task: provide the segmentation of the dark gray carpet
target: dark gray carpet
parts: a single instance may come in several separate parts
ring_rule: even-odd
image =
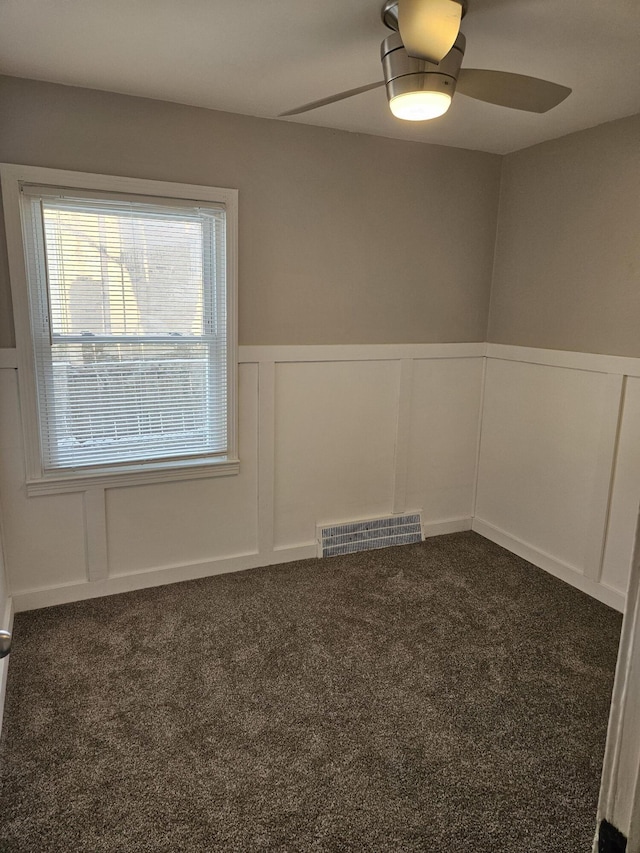
[[[595,826],[595,812],[621,616],[471,532],[431,539],[421,544],[323,561],[311,560],[25,613],[16,618],[2,749],[3,772],[0,799],[1,851],[114,853],[118,851],[430,851],[437,853],[588,853]]]

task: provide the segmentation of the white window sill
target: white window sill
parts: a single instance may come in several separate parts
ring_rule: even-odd
[[[141,466],[132,468],[61,475],[54,475],[27,481],[26,487],[28,496],[34,496],[87,491],[92,488],[114,488],[177,481],[238,475],[240,468],[239,459],[225,459],[178,465],[174,463],[158,464],[147,467]]]

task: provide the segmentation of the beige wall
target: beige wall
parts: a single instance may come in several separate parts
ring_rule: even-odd
[[[640,357],[640,115],[588,129],[504,157],[494,277],[489,324],[489,341],[526,346]]]
[[[485,340],[499,187],[500,159],[497,155],[400,141],[230,114],[158,101],[0,76],[0,161],[191,183],[234,187],[240,190],[240,343],[245,344],[303,344],[480,341]],[[8,307],[6,260],[0,248],[0,345],[12,345],[13,335]]]
[[[240,189],[240,341],[244,344],[295,344],[478,341],[489,341],[545,348],[640,356],[640,132],[640,115],[573,134],[501,158],[483,153],[412,143],[212,111],[151,100],[0,76],[0,161],[234,187]],[[6,256],[0,218],[0,347],[14,343]],[[501,165],[502,179],[492,290],[491,281]]]

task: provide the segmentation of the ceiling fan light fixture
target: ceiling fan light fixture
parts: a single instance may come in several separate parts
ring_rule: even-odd
[[[436,18],[455,10],[456,20],[464,15],[468,0],[385,0],[382,11],[382,20],[393,32],[383,40],[380,51],[384,80],[371,83],[318,100],[280,114],[284,116],[296,115],[335,103],[384,85],[392,114],[401,120],[424,121],[436,118],[447,112],[457,87],[463,95],[500,106],[536,113],[544,113],[561,103],[571,92],[570,88],[541,79],[513,73],[461,67],[466,45],[465,35],[458,31],[452,48],[436,62],[429,60],[430,53],[420,45],[416,48],[417,56],[409,52],[399,31],[399,9],[411,17],[411,11],[437,13]],[[418,27],[418,38],[425,27]]]
[[[397,118],[409,121],[422,121],[434,119],[446,113],[451,104],[451,95],[447,93],[438,91],[415,91],[396,95],[389,100],[389,104],[392,114]]]
[[[447,112],[451,103],[465,48],[465,37],[460,33],[454,46],[438,65],[409,56],[398,33],[394,33],[382,41],[381,55],[387,95],[391,112],[398,119],[412,121],[425,121],[437,118]]]

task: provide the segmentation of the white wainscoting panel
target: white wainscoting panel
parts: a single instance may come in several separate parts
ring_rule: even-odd
[[[612,492],[602,574],[602,583],[624,594],[628,584],[630,567],[633,553],[636,521],[640,504],[640,378],[628,377],[626,382]]]
[[[469,528],[475,463],[473,455],[485,344],[437,344],[429,345],[322,347],[245,347],[240,350],[240,442],[241,472],[238,476],[121,487],[93,487],[76,493],[27,497],[24,488],[24,464],[14,359],[5,358],[0,369],[0,428],[6,450],[0,468],[0,487],[5,519],[10,589],[16,611],[316,555],[316,525],[390,514],[411,500],[410,510],[430,509],[424,525],[426,535]]]
[[[1,369],[0,374],[0,411],[2,415],[0,426],[0,483],[7,578],[12,595],[43,586],[57,586],[86,581],[87,576],[83,500],[82,494],[65,494],[42,498],[30,498],[26,496],[24,448],[19,417],[17,374],[16,369]]]
[[[239,369],[239,440],[241,471],[238,476],[222,477],[111,489],[106,490],[107,542],[109,577],[174,565],[195,563],[243,554],[257,553],[257,389],[258,365],[245,363]]]
[[[422,510],[425,535],[472,528],[616,608],[624,605],[640,491],[640,360],[488,344],[331,346],[240,348],[240,422],[241,472],[238,476],[27,497],[24,484],[24,459],[14,352],[8,350],[0,361],[0,487],[9,591],[15,611],[316,555],[316,525]]]
[[[393,499],[394,457],[400,382],[400,361],[351,361],[347,362],[287,363],[276,365],[275,388],[275,468],[274,525],[275,547],[280,548],[315,542],[317,525],[382,516],[391,512]]]
[[[424,525],[454,519],[472,519],[478,435],[480,423],[480,405],[482,385],[483,359],[475,359],[417,360],[413,362],[411,397],[411,411],[408,441],[408,466],[406,496],[406,509],[422,508]]]
[[[593,545],[594,507],[606,514],[607,493],[600,495],[604,483],[608,491],[609,479],[602,476],[600,461],[605,443],[602,434],[603,419],[610,424],[610,383],[607,374],[490,358],[487,363],[476,510],[476,518],[582,574],[592,557],[591,549],[601,547],[601,541]],[[616,436],[614,419],[609,444],[614,445]],[[600,521],[604,529],[604,516]]]

